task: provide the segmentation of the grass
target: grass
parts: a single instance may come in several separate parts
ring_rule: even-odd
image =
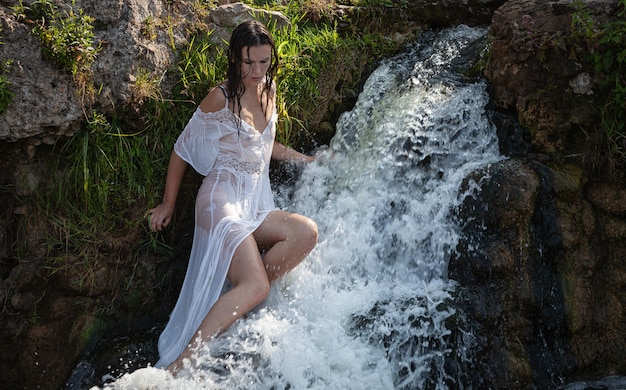
[[[5,112],[12,99],[14,95],[12,91],[9,89],[9,85],[11,84],[7,75],[9,72],[12,65],[12,60],[5,60],[0,63],[0,115]],[[2,32],[2,28],[0,25],[0,33]],[[0,45],[4,43],[0,39]]]
[[[77,84],[77,89],[82,93],[83,97],[91,98],[95,92],[91,79],[91,66],[101,48],[95,41],[93,29],[94,18],[85,14],[82,9],[74,10],[74,3],[66,7],[62,7],[52,0],[37,0],[25,5],[21,0],[19,5],[13,7],[13,11],[19,21],[32,26],[32,31],[41,39],[44,57],[53,61],[73,76]]]
[[[11,84],[7,75],[6,74],[12,65],[12,61],[8,60],[4,60],[0,65],[0,114],[4,113],[13,99],[14,95],[12,91],[8,88]]]
[[[341,94],[341,89],[358,90],[366,71],[371,67],[373,58],[379,58],[392,51],[396,48],[390,41],[378,34],[370,34],[341,36],[334,25],[311,25],[306,23],[301,26],[297,25],[292,29],[275,31],[281,65],[278,76],[277,85],[280,93],[278,104],[286,113],[281,116],[282,120],[279,125],[278,134],[279,141],[293,146],[302,148],[315,142],[317,135],[315,130],[324,120],[328,120],[330,102]]]
[[[592,71],[594,79],[601,80],[599,94],[602,98],[600,105],[596,108],[599,114],[601,133],[597,140],[593,142],[591,155],[592,169],[607,168],[610,177],[614,180],[621,180],[625,178],[626,160],[626,0],[618,0],[618,11],[614,19],[606,23],[600,24],[593,19],[585,3],[580,0],[573,3],[574,11],[572,15],[572,23],[573,39],[583,43],[590,52],[590,56],[586,59],[588,68]],[[585,129],[586,134],[596,134],[593,130]]]

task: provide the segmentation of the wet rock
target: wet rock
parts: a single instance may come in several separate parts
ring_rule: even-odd
[[[530,130],[532,145],[541,152],[570,154],[581,153],[587,145],[583,141],[585,137],[581,130],[586,123],[594,123],[598,116],[592,107],[595,102],[593,91],[598,88],[598,81],[589,78],[582,62],[587,54],[579,52],[575,56],[571,53],[581,49],[570,43],[572,8],[565,2],[534,0],[514,0],[506,3],[495,12],[489,33],[494,37],[492,49],[484,74],[493,84],[493,103],[502,110],[515,110],[520,124]],[[584,2],[596,13],[598,20],[605,20],[615,5],[602,0]]]
[[[593,144],[598,138],[598,100],[599,80],[590,77],[584,60],[590,54],[584,45],[578,45],[571,38],[571,15],[573,11],[570,1],[509,0],[495,12],[489,31],[494,41],[484,73],[491,83],[492,102],[497,110],[511,114],[518,120],[519,128],[506,121],[497,121],[502,151],[508,155],[523,158],[528,166],[538,174],[540,182],[529,226],[507,226],[510,232],[500,232],[490,237],[484,234],[479,238],[466,237],[468,241],[479,240],[487,258],[497,257],[504,244],[518,258],[515,244],[529,243],[526,263],[514,262],[519,268],[505,269],[512,261],[493,262],[465,254],[454,260],[452,268],[471,290],[483,291],[485,284],[502,293],[485,296],[497,306],[506,308],[502,312],[505,319],[520,314],[527,298],[525,290],[507,284],[513,276],[530,275],[529,283],[546,294],[544,302],[532,304],[533,309],[523,314],[548,342],[544,346],[545,357],[528,355],[533,367],[533,387],[541,380],[549,380],[552,385],[558,385],[557,377],[568,379],[606,376],[626,369],[620,357],[626,355],[626,327],[621,316],[626,299],[623,293],[625,266],[626,194],[623,183],[613,181],[609,169],[595,170],[586,163],[595,149]],[[600,23],[607,21],[615,12],[618,2],[602,0],[585,1],[590,16]],[[481,277],[473,281],[463,276],[457,266],[473,268],[480,262],[486,264]],[[484,199],[487,208],[503,208],[502,200],[497,197]],[[534,350],[532,340],[517,334],[528,351]],[[507,275],[502,281],[490,276],[490,271],[498,276]],[[513,232],[528,232],[529,242],[522,236]],[[552,353],[560,343],[563,353]],[[478,218],[487,221],[481,212]],[[521,253],[527,246],[519,245]],[[467,218],[475,217],[469,212]]]
[[[607,376],[624,369],[620,356],[626,353],[626,330],[624,326],[624,293],[626,267],[624,263],[626,224],[621,213],[623,191],[613,185],[590,184],[586,172],[577,166],[506,160],[467,178],[466,187],[478,189],[469,194],[457,212],[463,228],[462,238],[449,266],[450,277],[459,282],[465,299],[467,313],[476,327],[475,334],[490,334],[489,338],[479,338],[477,350],[479,365],[492,374],[486,381],[497,387],[517,383],[521,389],[534,386],[551,388],[562,385],[565,378],[583,378],[593,372],[593,376]],[[506,196],[511,192],[516,192],[517,196]]]
[[[553,373],[570,367],[571,359],[561,343],[566,327],[558,276],[550,262],[553,248],[558,247],[561,241],[555,235],[552,219],[556,216],[551,207],[545,184],[546,174],[519,160],[505,160],[467,178],[465,186],[477,189],[466,197],[458,211],[463,233],[458,248],[449,265],[450,277],[460,283],[466,311],[475,327],[473,333],[478,335],[475,354],[482,379],[488,387],[529,388],[534,384],[541,388],[555,387]],[[556,342],[539,341],[536,337],[545,337]]]

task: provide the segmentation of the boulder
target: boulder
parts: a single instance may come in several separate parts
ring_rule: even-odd
[[[599,120],[596,108],[600,80],[591,77],[584,60],[590,53],[584,45],[576,45],[571,28],[572,1],[509,0],[496,11],[489,31],[493,42],[485,74],[491,85],[491,94],[502,152],[512,158],[466,179],[480,184],[478,192],[464,201],[457,213],[464,232],[450,264],[450,277],[460,283],[468,316],[476,328],[477,342],[478,372],[490,374],[483,379],[489,388],[556,388],[571,380],[596,378],[626,371],[626,321],[624,317],[626,264],[620,259],[626,258],[626,220],[624,183],[610,180],[607,174],[594,172],[584,160],[593,143],[583,129],[594,130]],[[588,0],[586,4],[592,17],[601,23],[615,14],[616,1]],[[515,119],[504,119],[508,113]]]

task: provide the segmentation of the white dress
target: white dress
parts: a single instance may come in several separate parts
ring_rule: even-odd
[[[184,350],[212,306],[220,296],[234,252],[238,245],[257,228],[275,207],[269,179],[269,166],[275,134],[277,115],[275,109],[265,129],[261,132],[238,118],[228,107],[228,99],[225,107],[217,112],[205,113],[198,108],[175,143],[174,152],[205,177],[198,192],[195,207],[195,229],[188,267],[178,300],[170,316],[169,321],[159,339],[158,346],[160,358],[155,367],[164,368],[174,361]]]

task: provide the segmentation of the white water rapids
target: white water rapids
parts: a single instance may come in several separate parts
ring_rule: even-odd
[[[424,39],[397,57],[384,61],[369,78],[353,110],[342,115],[330,148],[334,156],[306,166],[291,197],[277,201],[287,209],[309,216],[319,224],[319,243],[307,260],[274,286],[266,303],[232,326],[224,335],[209,343],[202,352],[200,368],[174,380],[161,370],[145,368],[126,375],[104,388],[128,389],[397,389],[448,388],[445,383],[456,382],[460,373],[449,368],[472,358],[466,354],[472,337],[450,326],[456,314],[454,306],[454,283],[447,279],[447,262],[458,241],[458,229],[451,215],[464,196],[458,192],[462,181],[471,171],[503,158],[498,153],[496,132],[485,110],[488,100],[485,81],[463,78],[458,67],[468,46],[484,37],[485,30],[462,26],[441,32],[424,34]]]

